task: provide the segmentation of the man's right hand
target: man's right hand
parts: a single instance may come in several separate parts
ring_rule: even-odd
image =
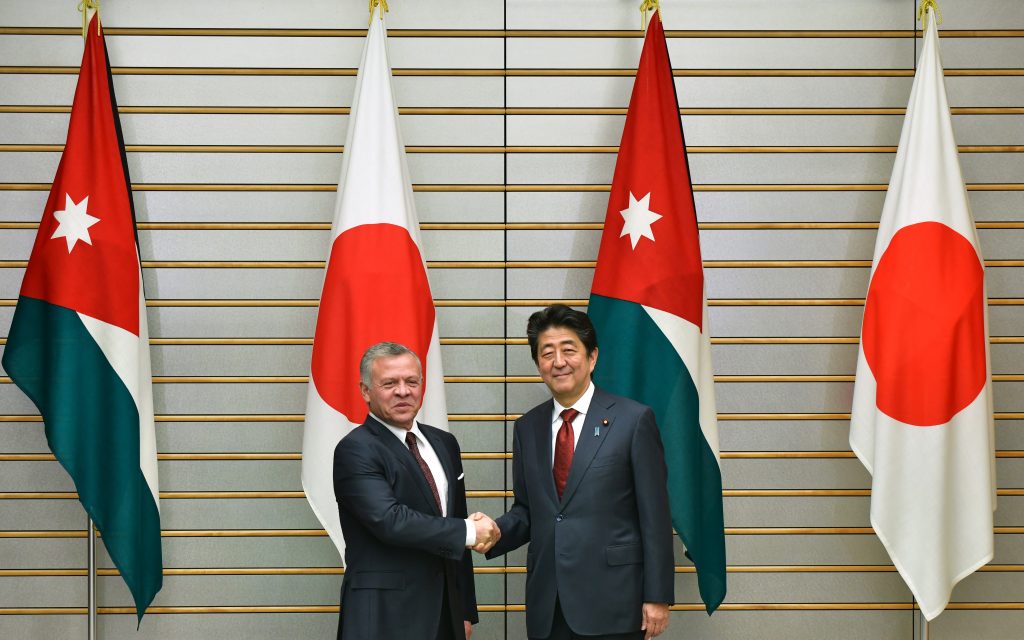
[[[470,515],[469,519],[473,522],[476,532],[476,545],[472,548],[479,553],[486,553],[497,543],[501,536],[501,532],[494,520],[479,511]]]

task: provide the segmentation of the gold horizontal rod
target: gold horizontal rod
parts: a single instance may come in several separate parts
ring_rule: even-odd
[[[147,307],[196,308],[282,308],[303,307],[316,308],[319,300],[309,299],[152,299],[147,301]],[[840,307],[864,305],[864,298],[830,298],[810,299],[792,298],[762,299],[708,299],[708,305],[714,307],[775,307],[782,306],[805,307],[833,306]],[[438,299],[433,301],[436,307],[450,308],[461,307],[479,308],[528,307],[542,307],[557,303],[584,308],[588,306],[588,300],[584,299]],[[989,306],[1024,306],[1024,298],[988,298]],[[0,307],[14,307],[18,301],[14,299],[0,299]]]
[[[214,567],[200,568],[163,568],[163,576],[246,576],[345,575],[345,569],[341,567]],[[894,565],[832,565],[734,565],[726,567],[727,573],[742,574],[806,573],[896,573]],[[88,575],[88,569],[0,569],[0,577],[79,577]],[[474,567],[474,574],[481,575],[526,574],[526,566],[496,566],[492,567]],[[1024,565],[1014,564],[990,564],[979,568],[978,572],[997,573],[1015,573],[1024,572]],[[99,568],[96,575],[107,577],[119,576],[120,572],[115,568]],[[674,573],[685,574],[697,573],[695,567],[688,565],[675,565]]]
[[[236,422],[281,423],[303,422],[305,418],[304,414],[159,414],[154,417],[157,423],[191,423],[204,422],[215,423]],[[850,413],[718,413],[718,421],[757,422],[790,421],[842,421],[850,419]],[[448,418],[449,422],[497,422],[517,420],[522,414],[449,414]],[[16,423],[33,424],[43,422],[40,415],[0,415],[0,423]],[[994,417],[996,421],[1011,420],[1024,420],[1024,412],[995,412]]]
[[[327,537],[326,531],[322,529],[231,529],[227,530],[163,530],[160,535],[167,538],[219,537]],[[868,535],[874,533],[871,527],[726,527],[725,535]],[[16,530],[14,531],[0,531],[0,539],[9,539],[86,538],[86,530],[43,531],[33,530]],[[1024,527],[998,526],[993,528],[995,535],[1024,535]]]
[[[138,192],[289,192],[336,192],[337,184],[260,184],[256,183],[238,184],[216,183],[137,183],[132,185],[132,190]],[[610,192],[610,184],[413,184],[413,192],[472,193],[502,192],[517,193],[549,193]],[[885,192],[888,184],[736,184],[693,184],[693,192]],[[1024,183],[975,183],[965,185],[968,191],[1024,191]],[[50,191],[51,183],[0,183],[0,191]]]
[[[200,223],[192,222],[141,222],[136,225],[139,230],[156,231],[206,231],[210,230],[239,231],[330,231],[331,223],[265,223],[243,222]],[[541,231],[546,230],[567,231],[601,231],[604,223],[420,223],[420,230],[441,231]],[[720,222],[716,223],[697,223],[700,230],[730,231],[735,230],[877,230],[878,222]],[[978,229],[1024,229],[1024,221],[975,222]],[[38,223],[31,222],[0,221],[0,229],[38,229]]]
[[[849,115],[904,115],[906,110],[901,107],[684,107],[679,109],[681,115],[698,116],[719,116],[723,115],[742,116],[795,116],[818,115],[840,116]],[[504,115],[626,115],[627,109],[623,107],[509,107],[504,110]],[[1002,115],[1019,114],[1024,112],[1024,107],[978,107],[962,106],[950,108],[952,115]],[[6,107],[0,106],[0,113]],[[195,107],[200,110],[206,107]]]
[[[326,265],[325,261],[234,261],[142,260],[142,269],[323,269]],[[871,266],[871,260],[704,260],[703,265],[704,269],[721,268],[866,268]],[[434,269],[512,269],[593,268],[597,265],[595,260],[567,260],[563,261],[427,261],[427,267]],[[985,267],[1024,267],[1024,260],[985,260]],[[0,268],[26,268],[28,260],[0,260]]]
[[[119,106],[120,114],[258,115],[349,115],[350,107],[302,106],[205,106],[149,105],[127,106]],[[819,115],[839,116],[854,115],[905,115],[905,108],[889,107],[685,107],[679,109],[681,116],[796,116]],[[402,115],[610,115],[625,116],[628,109],[621,107],[401,107],[397,110]],[[951,108],[952,115],[1024,115],[1024,107],[978,107],[965,106]],[[70,113],[71,105],[0,105],[0,113]]]
[[[119,114],[151,114],[228,115],[348,115],[352,110],[348,107],[308,106],[246,106],[242,105],[222,106],[143,105],[131,106],[122,105],[118,107]],[[503,107],[398,107],[399,115],[505,115],[506,111]],[[70,105],[0,105],[0,113],[70,113],[71,109]]]
[[[282,67],[185,67],[117,66],[111,68],[112,75],[217,76],[356,76],[357,68],[317,67],[296,68]],[[506,69],[486,68],[393,68],[392,76],[439,77],[634,77],[637,70],[629,68],[512,68]],[[914,69],[746,69],[742,68],[728,69],[693,68],[689,69],[674,69],[672,75],[676,77],[913,77]],[[946,68],[946,77],[997,77],[1024,76],[1024,68]],[[79,73],[78,66],[0,66],[0,75],[15,74],[75,75]]]
[[[211,491],[161,491],[159,495],[161,500],[197,500],[216,499],[220,500],[283,499],[305,499],[305,493],[299,490],[257,491]],[[723,498],[801,497],[867,497],[871,495],[871,489],[727,489],[722,492]],[[78,500],[78,492],[60,492],[56,491],[36,492],[25,491],[23,492],[0,492],[0,500]],[[467,498],[509,498],[514,496],[512,490],[467,490]],[[997,490],[997,495],[1001,497],[1024,497],[1024,488],[1002,488]]]
[[[111,36],[219,36],[242,37],[344,37],[363,38],[367,33],[367,29],[291,28],[193,28],[171,27],[109,27],[104,24],[104,32]],[[425,38],[643,38],[644,32],[639,30],[522,29],[388,29],[388,36],[394,38],[414,37]],[[921,37],[921,30],[752,30],[664,30],[667,38],[791,39],[798,38],[898,38]],[[1024,37],[1024,30],[1002,29],[942,30],[943,38],[985,38]],[[80,35],[80,29],[76,27],[1,27],[0,35]]]
[[[338,605],[313,606],[309,605],[294,605],[280,606],[272,605],[250,606],[233,605],[229,606],[150,606],[145,612],[150,615],[245,614],[337,614],[341,610]],[[776,611],[915,611],[917,606],[911,603],[857,602],[853,603],[722,603],[717,610],[721,612]],[[84,615],[88,610],[83,607],[0,607],[0,615]],[[1024,610],[1024,602],[951,602],[945,608],[949,610],[992,610],[1013,611]],[[525,605],[508,604],[504,605],[479,605],[478,610],[486,613],[525,612]],[[135,607],[97,607],[98,615],[136,615]],[[669,609],[676,612],[702,612],[706,609],[704,603],[672,604]]]
[[[132,192],[177,192],[181,191],[208,192],[278,192],[297,193],[336,192],[337,184],[263,184],[187,183],[161,183],[139,184],[132,184]],[[505,192],[506,186],[499,184],[413,184],[412,189],[416,192],[454,192],[458,193]],[[0,191],[49,191],[52,186],[48,183],[0,183]]]
[[[314,153],[341,154],[344,150],[343,145],[159,145],[133,144],[124,146],[127,153],[249,153],[258,154],[279,153],[283,154]],[[475,146],[406,146],[406,152],[412,154],[618,154],[619,146],[517,146],[479,145]],[[796,146],[772,145],[768,146],[688,146],[684,149],[690,154],[855,154],[896,153],[897,146],[824,146]],[[1024,153],[1024,145],[962,145],[957,147],[960,153]],[[0,152],[63,152],[64,144],[0,144]]]
[[[314,76],[335,77],[342,76],[355,77],[357,72],[356,68],[313,67],[307,68],[248,67],[139,67],[117,66],[110,69],[112,75],[219,76]],[[490,69],[484,68],[470,69],[447,68],[443,69],[396,68],[392,70],[392,76],[438,77],[503,77],[505,73],[504,69]],[[78,66],[0,66],[0,75],[13,74],[76,75],[80,72]]]
[[[308,382],[308,376],[276,376],[254,375],[221,376],[213,375],[152,376],[153,384],[304,384]],[[716,375],[713,380],[717,383],[818,383],[853,382],[854,374],[789,374],[785,375],[771,374],[751,374],[749,375]],[[456,376],[444,376],[445,383],[506,383],[510,384],[523,383],[541,383],[540,375],[498,375]],[[1024,382],[1024,374],[992,374],[993,382]],[[11,384],[10,376],[2,376],[0,380],[0,384]]]
[[[887,190],[887,184],[740,184],[695,184],[691,186],[694,192],[883,192]],[[560,193],[579,192],[610,192],[610,185],[606,184],[509,184],[504,186],[507,192],[517,193],[548,192]],[[976,183],[964,185],[968,191],[1015,191],[1024,190],[1024,183]]]
[[[288,423],[303,422],[305,418],[304,414],[156,414],[155,423],[215,423],[238,422],[273,423]],[[751,422],[804,421],[844,421],[850,419],[850,413],[717,413],[718,421]],[[495,422],[516,421],[522,414],[449,414],[448,418],[449,422]],[[42,423],[42,418],[38,415],[10,414],[0,416],[0,423],[27,424]],[[1024,412],[994,412],[994,419],[998,421],[1024,420]]]
[[[157,453],[158,460],[171,461],[299,461],[303,458],[301,452],[228,452],[204,453]],[[720,459],[769,460],[812,459],[854,459],[856,454],[848,450],[792,451],[720,451]],[[55,455],[51,453],[0,453],[0,461],[56,461]],[[462,452],[461,460],[512,460],[512,454],[507,452]],[[996,450],[995,457],[1014,459],[1024,458],[1024,450]],[[1005,489],[1009,491],[1024,491],[1020,489]]]
[[[311,346],[314,338],[150,338],[150,346]],[[726,338],[711,338],[711,344],[736,346],[749,345],[850,345],[859,343],[859,338],[853,337],[728,337]],[[526,346],[528,342],[526,338],[440,338],[441,346]],[[1024,344],[1024,337],[1016,336],[990,337],[990,344]],[[7,344],[7,338],[0,338],[0,345]]]
[[[157,459],[167,461],[298,461],[302,459],[302,454],[298,452],[261,452],[257,453],[239,452],[219,452],[217,453],[157,453]],[[1,453],[0,461],[52,461],[56,460],[53,453]],[[511,459],[511,453],[465,452],[461,454],[461,460],[498,460]]]
[[[673,69],[672,76],[677,77],[879,77],[914,77],[914,69],[722,69],[692,69]],[[636,75],[636,70],[627,68],[516,68],[504,70],[507,77],[632,77]],[[964,77],[1019,76],[1024,75],[1024,68],[946,68],[944,75],[948,77],[959,76]]]

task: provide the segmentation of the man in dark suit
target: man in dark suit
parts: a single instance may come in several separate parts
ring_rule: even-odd
[[[531,639],[567,640],[580,638],[623,639],[654,638],[667,628],[669,604],[674,600],[672,536],[663,448],[651,408],[594,387],[590,376],[598,360],[597,336],[589,317],[564,305],[553,305],[530,316],[527,333],[532,355],[543,380],[554,397],[523,415],[515,424],[513,464],[514,505],[497,520],[502,538],[487,554],[491,558],[530,543],[527,558],[526,607],[527,632]]]
[[[470,547],[489,548],[500,534],[492,521],[479,513],[468,519],[463,470],[458,443],[452,434],[414,421],[422,400],[423,382],[420,360],[409,348],[393,343],[380,343],[368,349],[361,360],[361,392],[370,409],[365,423],[341,440],[334,453],[334,484],[346,546],[346,572],[343,580],[338,638],[346,640],[468,640],[478,619]]]

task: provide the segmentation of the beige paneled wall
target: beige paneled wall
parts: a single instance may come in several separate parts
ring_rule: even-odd
[[[348,113],[366,24],[366,4],[349,0],[305,0],[296,2],[105,0],[103,16],[135,192],[152,338],[164,532],[165,586],[136,634],[127,591],[101,552],[100,629],[103,638],[333,638],[341,576],[337,555],[304,501],[299,475],[306,375]],[[848,449],[847,428],[859,325],[875,233],[915,66],[915,0],[664,0],[664,11],[702,232],[720,413],[730,590],[725,606],[710,619],[701,612],[692,569],[678,549],[677,598],[669,638],[911,639],[912,599],[868,525],[869,477]],[[634,1],[392,1],[388,27],[396,88],[442,340],[451,428],[462,442],[472,507],[497,515],[508,504],[510,420],[545,398],[523,338],[528,313],[553,300],[585,307],[618,143],[641,45],[640,18]],[[1024,435],[1024,8],[1018,0],[945,0],[942,47],[961,158],[988,265],[1000,493],[994,562],[956,589],[953,608],[930,626],[933,640],[1017,638],[1024,623]],[[0,638],[86,638],[86,519],[66,475],[48,453],[33,405],[5,377],[0,382]],[[0,337],[6,335],[31,244],[63,143],[82,48],[75,2],[6,0],[0,4]],[[523,638],[524,552],[502,562],[478,562],[477,587],[483,611],[475,638]]]

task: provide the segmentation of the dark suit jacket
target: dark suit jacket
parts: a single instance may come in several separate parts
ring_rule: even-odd
[[[641,628],[643,602],[673,603],[674,595],[672,536],[663,448],[652,410],[634,401],[604,392],[596,389],[581,431],[562,500],[557,498],[552,471],[552,427],[553,401],[549,400],[524,415],[515,423],[513,479],[515,499],[511,510],[497,520],[503,536],[488,554],[488,558],[511,551],[528,542],[526,597],[527,632],[531,638],[543,638],[550,634],[556,596],[569,627],[579,635],[597,635],[634,632]]]
[[[453,435],[421,423],[420,428],[441,461],[448,480],[448,517],[442,517],[425,478],[408,447],[371,416],[337,445],[334,460],[334,485],[346,547],[346,568],[342,589],[338,638],[346,640],[434,640],[439,626],[443,594],[448,592],[455,638],[464,637],[463,620],[478,621],[470,551],[465,548],[467,507],[459,445]]]

